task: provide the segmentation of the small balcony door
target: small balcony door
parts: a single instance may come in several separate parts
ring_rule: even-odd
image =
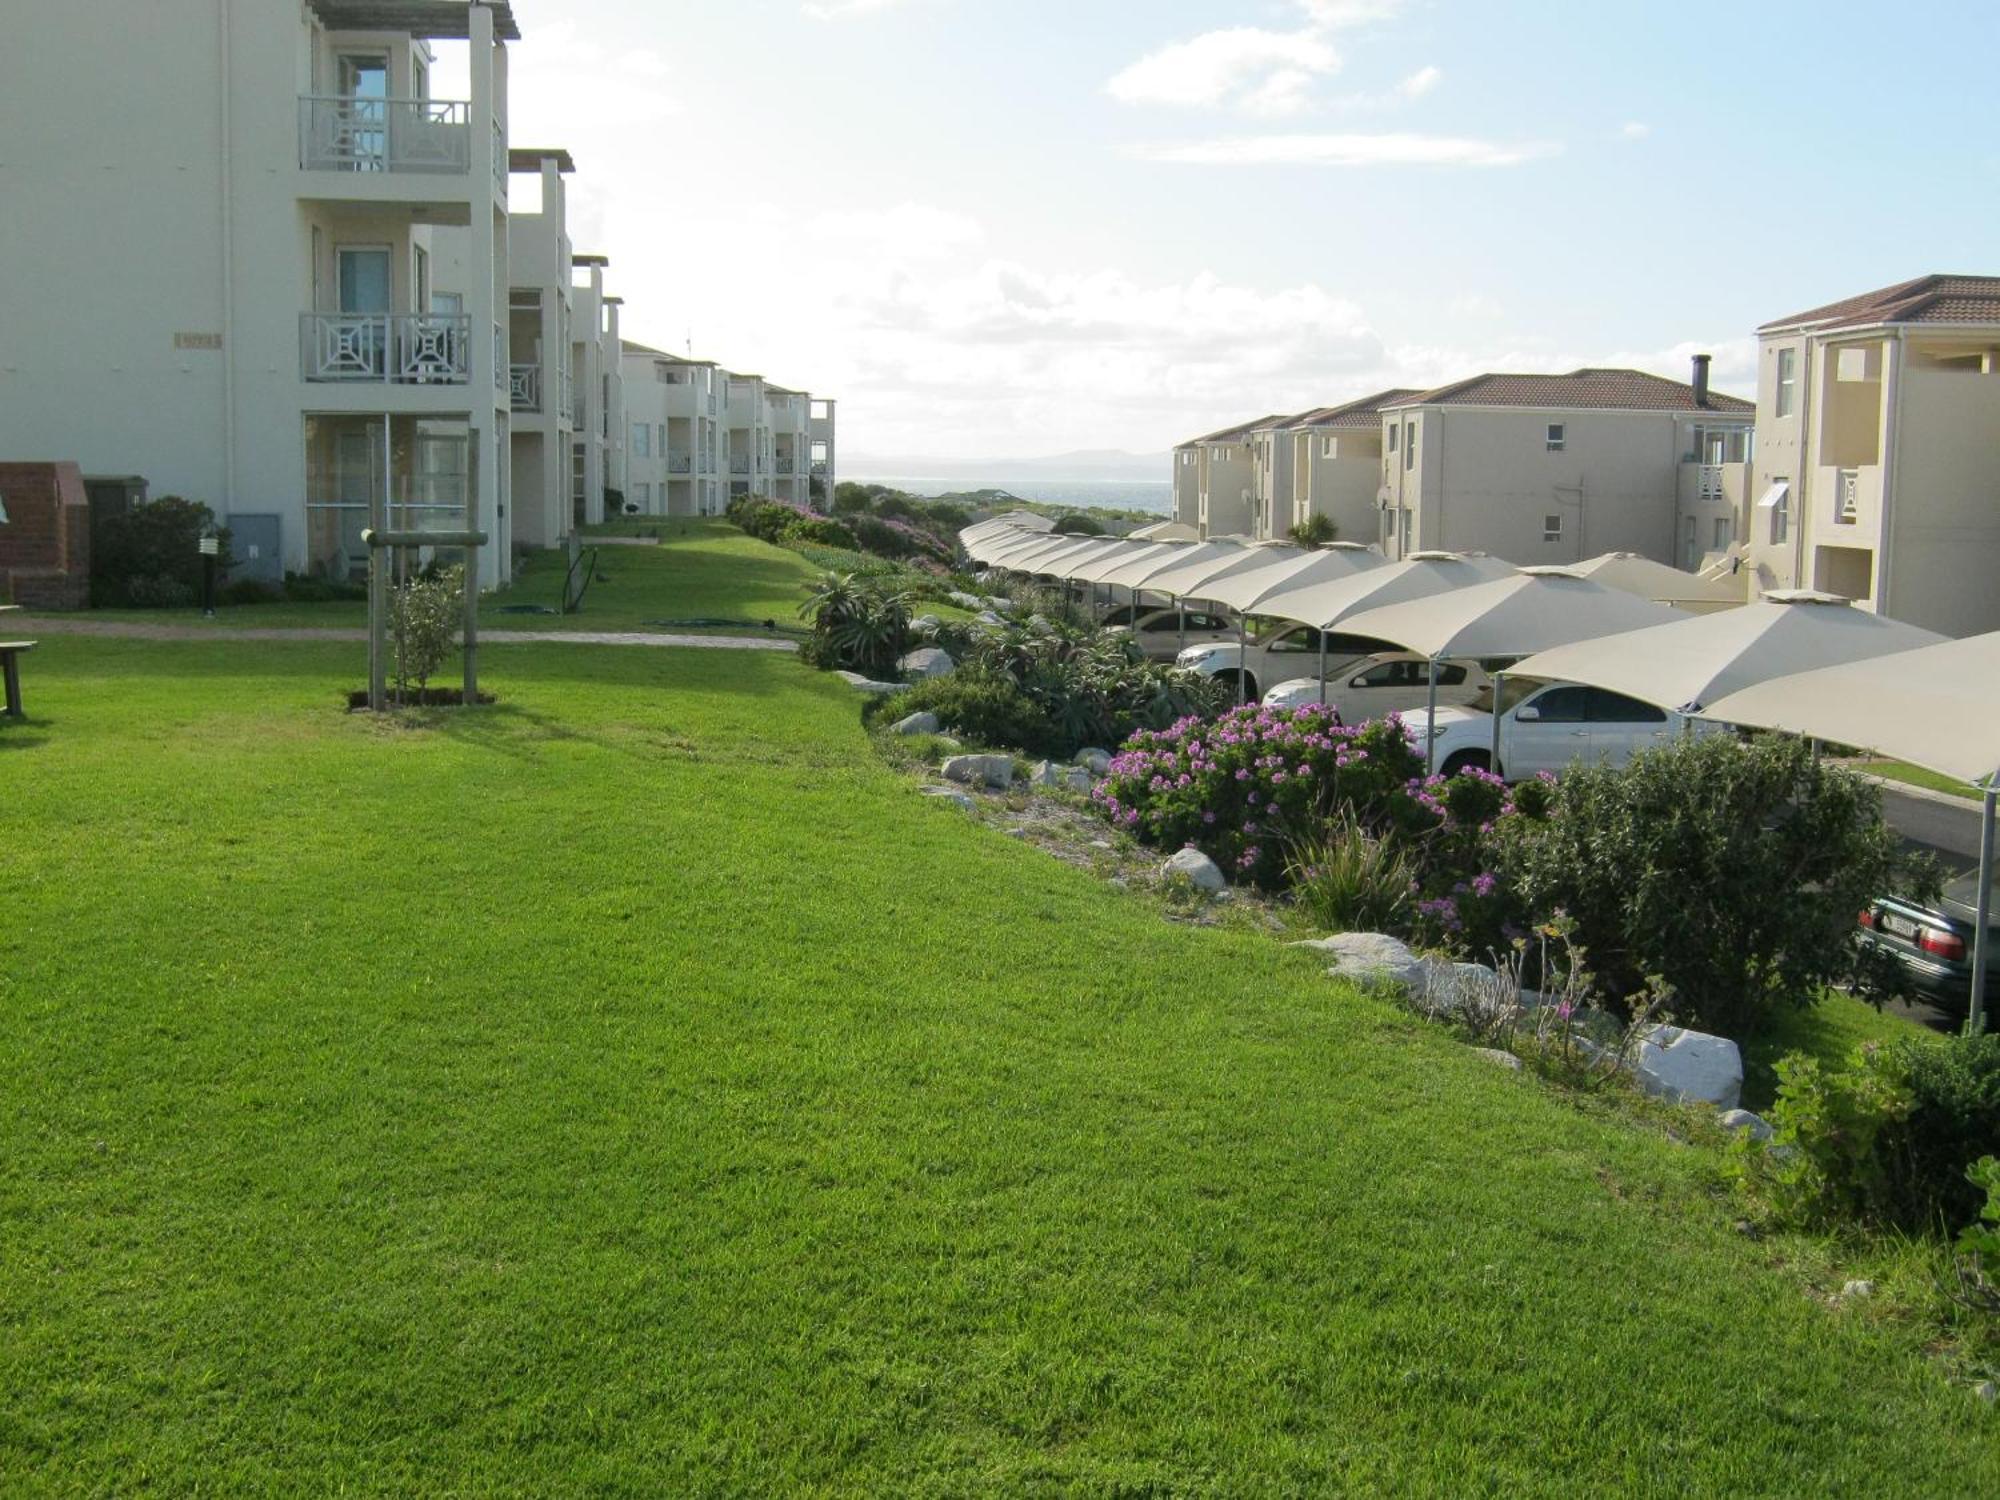
[[[346,122],[345,147],[356,170],[386,171],[389,163],[388,134],[389,61],[385,54],[342,54],[336,58],[336,87]]]
[[[341,246],[336,249],[336,278],[340,312],[346,325],[343,331],[353,350],[365,358],[369,372],[378,377],[386,375],[390,341],[389,318],[393,301],[392,251],[387,246]],[[380,321],[361,324],[363,317]]]

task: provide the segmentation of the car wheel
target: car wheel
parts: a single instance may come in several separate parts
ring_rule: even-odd
[[[1456,775],[1468,769],[1488,770],[1491,764],[1489,752],[1477,750],[1466,750],[1452,755],[1445,763],[1442,769],[1446,776]]]

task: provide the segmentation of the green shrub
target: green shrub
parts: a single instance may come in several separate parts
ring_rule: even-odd
[[[199,603],[205,570],[198,543],[205,532],[215,529],[222,549],[215,563],[218,578],[231,566],[228,529],[215,527],[215,515],[208,506],[175,496],[167,496],[94,521],[91,538],[91,599],[98,607],[174,608]]]
[[[1349,811],[1335,818],[1324,835],[1299,841],[1293,848],[1286,871],[1298,908],[1317,926],[1333,932],[1396,932],[1406,927],[1418,882],[1413,863],[1394,841],[1370,835]]]
[[[851,670],[878,678],[888,676],[911,643],[909,599],[903,593],[887,590],[876,582],[849,574],[827,573],[813,585],[799,616],[808,623],[811,632],[800,653],[809,664],[825,669]]]
[[[852,523],[854,539],[865,550],[887,558],[898,559],[913,555],[919,551],[918,545],[906,530],[891,525],[889,521],[877,515],[862,514],[855,516]]]
[[[915,712],[933,712],[946,732],[979,744],[1049,756],[1063,752],[1045,713],[1010,680],[1002,676],[962,670],[943,677],[927,679],[898,694],[890,695],[869,706],[870,721],[893,722]]]
[[[1789,1221],[1815,1225],[1859,1222],[1912,1232],[1951,1231],[1974,1222],[1981,1210],[1981,1190],[1967,1171],[2000,1140],[2000,1034],[1965,1038],[1920,1038],[1862,1045],[1845,1068],[1830,1069],[1804,1054],[1792,1054],[1776,1065],[1781,1087],[1770,1115],[1780,1150],[1751,1157],[1747,1180]]]
[[[1290,538],[1297,544],[1308,549],[1315,549],[1325,547],[1337,539],[1337,527],[1330,517],[1320,514],[1315,514],[1290,529]]]
[[[1059,534],[1083,536],[1101,536],[1105,533],[1102,524],[1092,517],[1081,514],[1070,514],[1060,517],[1054,524],[1053,531]]]
[[[397,696],[407,693],[413,684],[420,696],[431,677],[459,645],[464,613],[465,582],[463,568],[456,565],[419,576],[396,588],[391,596],[389,627],[394,650],[394,679]]]
[[[1883,890],[1895,887],[1904,867],[1896,840],[1881,820],[1879,791],[1852,774],[1821,762],[1798,740],[1773,738],[1747,745],[1723,736],[1688,737],[1640,755],[1627,768],[1579,767],[1517,806],[1546,803],[1541,815],[1503,819],[1495,851],[1500,871],[1531,915],[1569,912],[1609,994],[1616,999],[1639,994],[1652,974],[1672,986],[1678,1021],[1742,1039],[1775,1007],[1811,1005],[1826,985],[1855,971],[1854,914]]]
[[[787,545],[803,544],[852,550],[857,544],[856,534],[846,525],[828,517],[797,517],[784,524],[777,537]]]
[[[1057,753],[1068,755],[1085,746],[1116,746],[1141,729],[1162,729],[1190,716],[1214,712],[1227,701],[1228,691],[1219,682],[1147,660],[1130,638],[1083,632],[1050,626],[1045,634],[1013,626],[967,634],[962,643],[961,665],[1012,681],[1049,718]]]
[[[283,590],[260,580],[249,578],[242,578],[230,582],[218,590],[218,602],[225,605],[255,605],[275,602],[284,597]]]
[[[1978,1219],[1962,1230],[1956,1244],[1959,1286],[1958,1301],[1991,1319],[2000,1319],[2000,1159],[1988,1154],[1968,1169],[1966,1176],[1976,1191],[1984,1193],[1984,1203]]]

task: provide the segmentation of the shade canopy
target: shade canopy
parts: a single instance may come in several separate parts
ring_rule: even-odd
[[[1178,521],[1168,520],[1138,528],[1128,534],[1130,540],[1145,541],[1197,541],[1201,539],[1199,531],[1194,527]]]
[[[1570,642],[1623,633],[1682,618],[1666,607],[1559,569],[1530,568],[1515,575],[1429,597],[1360,612],[1343,619],[1343,630],[1390,641],[1425,656],[1467,658],[1524,656]]]
[[[1168,542],[1153,544],[1169,546],[1172,550],[1164,553],[1140,556],[1097,581],[1107,584],[1134,589],[1158,590],[1152,580],[1156,577],[1208,561],[1240,558],[1245,550],[1240,544],[1221,542]]]
[[[1186,543],[1133,543],[1120,540],[1116,549],[1099,556],[1065,564],[1056,574],[1073,582],[1094,583],[1103,581],[1108,575],[1149,558],[1169,559],[1185,551]]]
[[[1717,613],[1685,616],[1673,622],[1600,640],[1582,640],[1534,655],[1511,669],[1519,674],[1597,686],[1670,709],[1689,711],[1756,684],[1785,675],[1912,650],[1944,640],[1940,635],[1852,607],[1845,599],[1820,593],[1770,594],[1760,602]]]
[[[1568,566],[1564,570],[1657,602],[1712,610],[1746,603],[1747,580],[1743,577],[1706,578],[1630,552],[1611,552]]]
[[[1357,547],[1336,547],[1286,556],[1265,565],[1215,579],[1203,585],[1199,597],[1219,603],[1243,613],[1258,613],[1263,601],[1289,588],[1320,581],[1344,578],[1387,565],[1382,555]]]
[[[960,533],[959,542],[967,555],[977,560],[989,560],[1026,546],[1047,542],[1054,539],[1048,534],[1008,526],[985,528],[978,531],[968,530]]]
[[[1054,530],[1057,524],[1053,519],[1028,511],[1016,510],[1003,513],[992,518],[991,522],[981,524],[999,524],[1010,525],[1023,530],[1050,532]]]
[[[1329,630],[1352,614],[1471,587],[1519,572],[1511,563],[1481,554],[1417,553],[1405,560],[1341,577],[1313,579],[1290,585],[1263,600],[1259,607],[1263,613]]]
[[[1059,570],[1064,563],[1114,554],[1128,544],[1111,538],[1065,536],[1046,541],[1042,545],[1015,550],[995,563],[1000,568],[1030,576],[1048,574],[1058,577],[1067,576]]]
[[[1724,722],[1787,731],[1798,735],[1864,748],[1975,784],[1992,784],[2000,765],[2000,631],[1767,680],[1709,703],[1702,716]]]

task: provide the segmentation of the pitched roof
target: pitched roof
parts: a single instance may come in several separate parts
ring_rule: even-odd
[[[1710,391],[1706,406],[1697,403],[1692,385],[1633,369],[1587,367],[1558,375],[1493,373],[1478,375],[1422,393],[1384,403],[1384,409],[1445,405],[1579,409],[1709,412],[1750,415],[1756,410],[1752,402]]]
[[[1280,424],[1287,419],[1281,414],[1271,414],[1254,420],[1238,424],[1193,438],[1180,445],[1184,447],[1211,442],[1218,442],[1234,440],[1254,431]]]
[[[1759,332],[1802,327],[1821,329],[1870,326],[1891,323],[2000,323],[2000,276],[1930,274],[1766,323]]]
[[[1294,427],[1375,429],[1379,424],[1379,416],[1382,408],[1421,393],[1407,388],[1394,388],[1344,403],[1303,413],[1292,420]]]

